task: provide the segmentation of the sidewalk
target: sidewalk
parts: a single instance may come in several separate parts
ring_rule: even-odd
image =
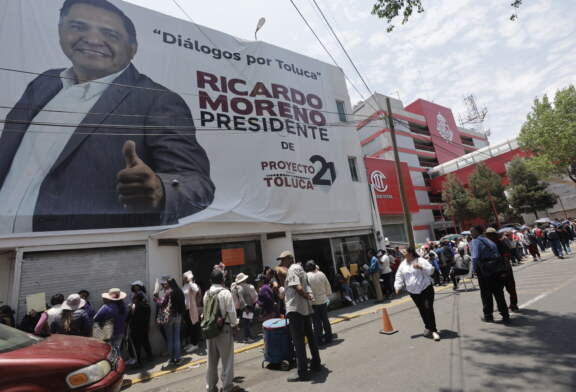
[[[198,350],[191,354],[187,354],[183,352],[181,365],[177,367],[167,367],[168,358],[160,355],[156,355],[153,362],[145,363],[143,369],[134,369],[127,365],[124,377],[123,388],[124,389],[134,384],[180,371],[200,366],[206,363],[207,357],[205,341],[200,341]],[[329,312],[330,323],[334,325],[344,321],[381,311],[381,309],[399,305],[411,300],[407,294],[402,294],[391,300],[387,300],[383,303],[377,303],[373,300],[368,300],[354,306],[347,306],[336,309]],[[236,354],[263,347],[262,333],[254,337],[255,342],[250,344],[242,343],[236,340],[234,344],[234,353]],[[448,285],[446,286],[436,287],[436,292],[452,287]]]
[[[123,389],[140,382],[160,377],[176,372],[200,366],[206,363],[207,357],[205,341],[200,341],[198,350],[191,354],[182,353],[182,362],[180,366],[176,367],[167,367],[168,358],[156,354],[154,362],[146,363],[143,369],[132,369],[128,365],[124,376]],[[396,296],[391,300],[387,300],[383,303],[377,303],[373,300],[363,302],[354,306],[347,306],[336,309],[329,312],[330,323],[334,325],[341,322],[381,311],[384,308],[391,308],[405,303],[411,301],[410,296],[405,293]],[[236,354],[263,347],[262,333],[254,337],[255,343],[247,344],[235,341],[234,346],[234,353]],[[435,287],[435,292],[438,292],[453,288],[451,283],[443,286]],[[529,256],[521,265],[514,265],[514,269],[533,262]],[[547,260],[554,255],[548,250],[542,254]]]

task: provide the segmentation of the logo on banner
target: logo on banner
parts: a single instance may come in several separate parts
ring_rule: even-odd
[[[441,137],[446,141],[450,143],[453,141],[454,134],[447,123],[447,122],[444,116],[440,113],[438,113],[437,116],[437,129]]]
[[[372,184],[378,192],[385,193],[388,188],[388,184],[386,183],[387,179],[385,175],[382,172],[378,171],[373,171],[371,175],[371,180]]]

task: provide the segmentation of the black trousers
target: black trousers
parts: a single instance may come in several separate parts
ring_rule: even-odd
[[[504,295],[504,283],[501,277],[497,274],[493,276],[485,276],[478,270],[478,281],[480,288],[480,292],[483,305],[483,311],[485,319],[493,319],[494,298],[500,313],[505,319],[509,317],[508,307]]]
[[[419,294],[415,294],[409,293],[412,299],[416,305],[420,313],[422,319],[426,328],[432,332],[437,332],[436,326],[435,317],[433,306],[434,298],[435,293],[432,284],[431,284]]]
[[[505,274],[507,275],[504,279],[504,286],[509,294],[510,298],[510,307],[512,308],[516,308],[518,304],[518,300],[514,276],[512,269],[511,269]]]
[[[142,365],[142,361],[141,352],[142,348],[143,348],[147,356],[148,361],[153,361],[153,356],[152,351],[148,336],[148,328],[144,328],[140,329],[132,329],[130,332],[130,339],[134,345],[135,357],[137,360],[138,365]]]
[[[457,268],[453,268],[450,273],[451,278],[455,287],[457,284],[456,275],[464,275],[469,273],[469,270],[465,269]]]
[[[321,361],[315,335],[313,331],[311,318],[310,314],[305,316],[296,312],[289,312],[287,316],[289,323],[289,328],[296,353],[296,357],[299,377],[304,377],[308,376],[307,357],[305,341],[305,337],[307,338],[310,351],[312,356],[311,363],[311,367],[317,367],[321,365]]]
[[[189,338],[190,343],[195,346],[199,345],[198,344],[201,332],[200,325],[200,321],[194,324],[193,324],[191,320],[189,311],[187,309],[183,314],[182,319],[186,326],[186,333]]]

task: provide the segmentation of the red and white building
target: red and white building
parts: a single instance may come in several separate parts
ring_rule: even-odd
[[[452,166],[456,160],[471,156],[488,147],[489,143],[485,134],[457,126],[451,109],[425,100],[419,99],[404,107],[400,100],[390,98],[399,155],[403,167],[402,171],[416,243],[420,243],[441,237],[453,226],[452,221],[442,214],[443,205],[441,197],[442,185],[442,178],[447,172],[447,168],[459,168],[463,163]],[[382,224],[383,233],[392,241],[407,242],[394,162],[394,158],[385,95],[375,94],[367,100],[356,105],[353,110],[357,127],[357,132],[365,159],[369,180],[373,187]],[[446,169],[444,173],[438,167]]]

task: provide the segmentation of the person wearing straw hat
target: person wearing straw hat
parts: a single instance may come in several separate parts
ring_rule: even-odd
[[[127,307],[123,300],[126,296],[126,293],[117,288],[111,288],[108,292],[102,293],[102,298],[104,303],[95,316],[93,321],[102,324],[107,320],[113,320],[114,327],[112,337],[110,341],[110,346],[120,349],[125,330],[125,323],[127,316]]]
[[[61,309],[62,309],[60,317],[55,319],[51,324],[49,328],[49,333],[53,333],[71,335],[90,337],[92,329],[92,323],[87,312],[84,308],[86,301],[78,294],[74,293],[69,295],[66,301],[62,304]]]
[[[239,309],[241,313],[242,326],[244,342],[247,343],[253,343],[250,329],[251,323],[254,313],[254,305],[259,297],[253,285],[247,283],[248,275],[240,272],[236,277],[232,291],[233,295],[236,295],[239,303]]]

